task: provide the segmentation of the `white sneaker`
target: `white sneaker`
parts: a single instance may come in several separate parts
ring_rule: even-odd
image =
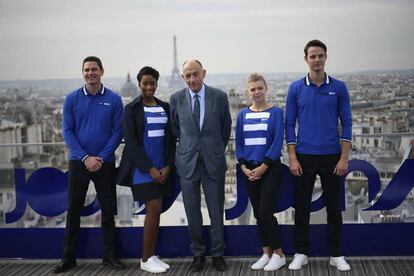
[[[308,264],[308,259],[306,255],[302,254],[295,254],[294,257],[293,261],[290,263],[288,268],[291,270],[297,270],[301,269],[302,266]]]
[[[157,261],[155,261],[153,257],[150,258],[146,261],[148,262],[143,262],[141,258],[140,264],[141,268],[141,269],[152,273],[161,273],[166,272],[166,269],[161,266]]]
[[[339,256],[341,257],[330,257],[330,265],[334,266],[340,271],[350,271],[351,269],[350,265],[346,262],[344,256]]]
[[[170,265],[166,263],[159,258],[159,256],[155,256],[155,255],[150,258],[152,258],[162,267],[167,270],[170,269]]]
[[[264,268],[265,271],[273,271],[277,270],[286,264],[286,260],[284,254],[281,258],[278,254],[273,253],[271,258],[267,265]]]
[[[263,254],[260,259],[255,262],[251,267],[252,270],[260,270],[264,268],[268,263],[270,260],[269,256],[267,254]]]

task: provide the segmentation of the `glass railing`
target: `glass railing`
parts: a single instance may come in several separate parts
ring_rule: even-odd
[[[346,177],[343,198],[343,213],[344,223],[373,223],[414,222],[414,192],[410,191],[414,184],[414,169],[407,169],[412,163],[414,156],[414,133],[397,133],[395,134],[354,134],[350,161],[350,171]],[[68,166],[67,149],[64,143],[0,144],[0,227],[15,227],[19,228],[38,227],[64,227],[66,216],[66,174]],[[237,176],[234,139],[231,140],[226,150],[228,166],[225,188],[226,225],[255,224],[250,204],[243,204],[243,187]],[[117,226],[142,226],[144,221],[144,205],[134,202],[129,188],[117,186],[117,194],[118,214],[116,218]],[[281,224],[293,224],[294,211],[292,207],[293,197],[291,183],[292,177],[286,168],[280,197],[283,204],[277,208],[276,216]],[[187,225],[182,199],[177,188],[171,199],[172,203],[161,217],[161,225]],[[100,225],[100,212],[96,200],[96,192],[93,185],[90,184],[85,203],[85,216],[81,217],[82,227],[94,227]],[[311,224],[327,223],[322,197],[322,191],[319,179],[317,179],[314,189]],[[202,203],[202,211],[205,224],[209,224],[207,208]],[[118,165],[123,147],[122,143],[115,153]],[[288,164],[286,149],[284,148],[282,163]]]

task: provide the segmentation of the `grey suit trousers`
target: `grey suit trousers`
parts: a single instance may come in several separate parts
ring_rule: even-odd
[[[200,256],[205,255],[206,249],[205,241],[202,235],[203,220],[200,207],[200,200],[201,196],[200,189],[200,183],[204,192],[209,215],[211,222],[210,230],[211,244],[210,256],[223,256],[225,247],[224,240],[223,211],[224,213],[224,174],[220,177],[214,179],[210,177],[205,167],[203,159],[198,159],[194,172],[190,178],[182,178],[180,179],[183,198],[188,224],[189,232],[191,240],[191,250],[194,256]]]

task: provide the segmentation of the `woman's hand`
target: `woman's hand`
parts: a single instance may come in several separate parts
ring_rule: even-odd
[[[251,170],[247,168],[245,164],[243,164],[242,166],[241,164],[241,169],[244,174],[249,178],[251,177]]]
[[[260,179],[261,179],[261,177],[266,171],[268,167],[266,164],[262,163],[259,167],[256,168],[251,171],[251,177],[249,179],[250,181],[254,181]]]
[[[151,177],[155,182],[162,183],[162,179],[163,179],[161,174],[160,171],[158,171],[155,167],[151,167],[153,168],[150,168],[149,172]]]
[[[170,167],[166,166],[168,167],[165,167],[159,170],[160,176],[161,174],[161,179],[162,179],[160,183],[165,183],[166,180],[170,172]]]

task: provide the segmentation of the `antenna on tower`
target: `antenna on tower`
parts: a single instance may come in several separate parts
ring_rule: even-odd
[[[173,40],[173,66],[171,78],[169,83],[169,87],[176,88],[182,86],[182,81],[179,72],[178,66],[177,49],[176,40],[176,36],[174,33]]]

